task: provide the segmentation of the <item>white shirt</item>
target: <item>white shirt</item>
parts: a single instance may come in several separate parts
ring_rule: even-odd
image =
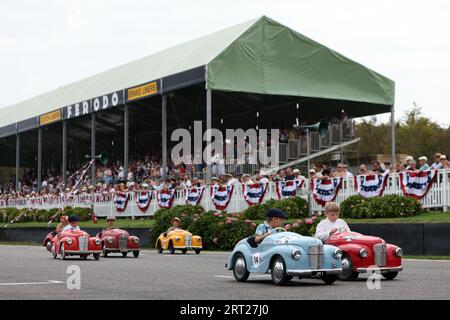
[[[78,231],[80,230],[79,226],[74,227],[69,224],[70,225],[65,226],[62,231],[70,231],[75,230],[73,231]]]
[[[316,230],[315,237],[318,238],[323,241],[326,241],[330,236],[329,232],[334,228],[340,229],[342,228],[346,230],[346,231],[350,231],[349,227],[345,221],[341,219],[337,219],[335,222],[331,222],[331,221],[327,219],[323,219],[317,226]]]

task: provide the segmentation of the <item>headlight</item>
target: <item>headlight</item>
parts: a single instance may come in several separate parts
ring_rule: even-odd
[[[359,253],[360,255],[360,257],[365,258],[369,255],[368,254],[367,250],[363,248],[364,249],[361,249]]]
[[[70,238],[68,238],[66,242],[67,242],[68,245],[71,245],[73,242],[74,241]]]
[[[112,242],[113,244],[113,238],[112,237],[108,237],[107,240],[107,242],[111,244]]]
[[[339,259],[341,259],[342,255],[342,251],[339,249],[335,249],[333,253],[334,258]]]
[[[178,236],[175,240],[177,241],[175,242],[179,242],[180,240],[180,238]]]
[[[101,240],[99,239],[95,239],[95,243],[97,246],[101,244]]]
[[[139,238],[135,237],[133,238],[133,242],[137,244],[138,242],[139,244]]]
[[[296,260],[300,259],[301,255],[301,254],[300,250],[296,249],[294,249],[291,254],[292,258]]]
[[[395,254],[397,257],[401,257],[403,255],[403,251],[402,248],[398,248],[395,250]]]

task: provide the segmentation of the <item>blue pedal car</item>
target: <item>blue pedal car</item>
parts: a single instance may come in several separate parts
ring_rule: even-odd
[[[267,237],[257,246],[254,237],[249,237],[238,242],[228,259],[226,266],[227,270],[232,270],[236,280],[240,282],[246,281],[251,273],[268,273],[270,269],[273,284],[281,285],[291,280],[295,276],[299,276],[300,279],[304,277],[319,277],[327,284],[333,284],[342,270],[341,261],[342,251],[336,247],[331,245],[325,245],[317,238],[302,236],[296,233],[288,232],[279,232],[271,234]],[[286,230],[283,228],[276,228],[282,231]]]

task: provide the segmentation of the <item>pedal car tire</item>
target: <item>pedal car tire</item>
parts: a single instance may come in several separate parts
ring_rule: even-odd
[[[282,285],[289,281],[291,278],[286,273],[286,266],[283,258],[279,256],[278,256],[272,261],[271,268],[271,275],[273,283],[277,285]]]
[[[170,254],[174,254],[175,252],[175,247],[174,249],[172,241],[170,241],[168,247],[169,252]]]
[[[100,258],[100,253],[94,253],[93,256],[95,260],[99,260]]]
[[[196,249],[194,250],[196,254],[200,254],[201,250],[202,249]]]
[[[393,280],[398,274],[398,272],[390,272],[386,273],[382,273],[382,275],[385,279],[389,280]]]
[[[133,256],[136,258],[138,258],[140,253],[140,251],[133,251]]]
[[[106,246],[107,245],[103,244],[102,251],[102,255],[103,257],[107,257],[108,256],[108,252],[106,248]]]
[[[334,283],[338,278],[338,275],[336,274],[325,274],[321,277],[325,284],[330,285]]]
[[[56,245],[52,244],[51,253],[52,253],[52,257],[55,259],[56,259],[58,254],[56,252],[55,246]]]
[[[125,257],[127,256],[128,252],[122,252],[122,256]]]
[[[352,261],[349,255],[347,254],[343,254],[342,259],[342,272],[338,275],[338,279],[344,281],[355,280],[359,277],[359,273],[353,271],[353,266]]]
[[[61,260],[65,260],[66,258],[66,254],[64,249],[64,245],[65,244],[61,243],[60,248],[60,258]]]
[[[238,282],[245,282],[248,278],[250,273],[248,271],[246,267],[246,262],[244,257],[242,254],[238,253],[235,258],[234,260],[233,267],[233,274],[235,278]]]
[[[187,249],[181,249],[181,251],[184,255],[185,254],[187,253]]]
[[[158,240],[156,247],[157,248],[157,252],[160,254],[164,253],[163,252],[162,245],[161,247],[161,242]]]

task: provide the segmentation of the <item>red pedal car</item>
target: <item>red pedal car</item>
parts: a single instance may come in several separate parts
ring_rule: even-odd
[[[132,252],[134,257],[137,258],[140,252],[139,238],[135,236],[130,236],[128,232],[124,230],[116,228],[108,229],[104,231],[97,234],[97,237],[101,239],[102,247],[102,254],[105,258],[110,252],[120,252],[125,257],[127,256],[128,252]]]
[[[394,279],[402,269],[402,264],[401,259],[403,252],[401,248],[392,244],[388,244],[381,238],[372,236],[368,236],[355,232],[337,232],[326,241],[326,244],[337,246],[342,252],[342,272],[339,276],[339,280],[353,280],[357,279],[360,273],[372,272],[370,270],[379,270],[383,277],[389,280]]]
[[[101,240],[97,237],[92,237],[86,232],[80,230],[62,231],[58,236],[54,236],[52,233],[48,234],[44,241],[44,245],[49,249],[53,257],[56,259],[59,254],[61,260],[65,260],[69,256],[79,256],[86,260],[88,256],[92,254],[95,260],[99,260],[102,249]]]

